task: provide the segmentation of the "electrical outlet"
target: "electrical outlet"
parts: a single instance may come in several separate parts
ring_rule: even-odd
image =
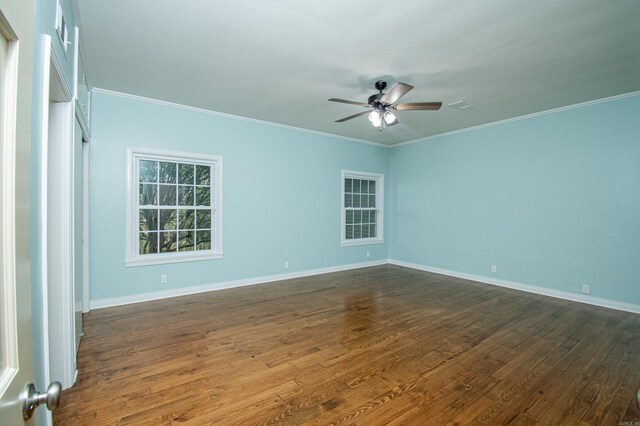
[[[287,269],[289,268],[289,260],[285,260],[284,263],[284,268]]]
[[[167,274],[161,274],[160,279],[160,283],[162,284],[166,284],[168,282],[168,278]]]
[[[370,256],[370,251],[366,251],[366,257],[369,258]]]
[[[491,272],[496,273],[497,271],[497,266],[495,265],[491,265]]]
[[[590,292],[590,286],[588,285],[582,285],[582,293],[586,295],[588,295]]]

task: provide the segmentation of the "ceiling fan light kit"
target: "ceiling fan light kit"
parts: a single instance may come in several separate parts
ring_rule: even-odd
[[[380,80],[375,83],[375,88],[380,92],[369,97],[367,103],[352,101],[336,98],[329,99],[329,101],[349,104],[366,107],[367,111],[358,113],[335,121],[342,122],[368,114],[368,119],[374,127],[382,129],[399,123],[395,114],[387,109],[402,110],[439,110],[443,102],[396,103],[400,98],[413,89],[413,86],[399,82],[392,89],[385,93],[382,91],[388,86],[385,81]]]

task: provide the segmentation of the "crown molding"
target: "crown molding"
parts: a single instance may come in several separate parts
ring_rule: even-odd
[[[91,92],[140,101],[193,112],[206,114],[241,121],[301,132],[316,135],[371,145],[388,149],[389,145],[382,144],[361,139],[353,138],[307,129],[241,116],[190,106],[162,100],[105,89],[94,87]]]
[[[391,145],[386,145],[390,148],[393,148],[431,140],[443,137],[496,126],[546,115],[595,105],[624,99],[633,97],[640,96],[640,91],[633,92],[622,94],[600,99],[588,101],[576,104],[556,108],[497,121],[466,128],[443,133],[435,135],[403,142]]]

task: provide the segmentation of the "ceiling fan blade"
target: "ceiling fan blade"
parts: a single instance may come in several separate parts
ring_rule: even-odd
[[[344,118],[334,121],[337,122],[342,122],[355,118],[371,113],[369,112],[371,111],[367,110]]]
[[[401,97],[413,89],[413,86],[403,83],[399,82],[390,90],[386,93],[380,98],[380,102],[387,105],[395,103]]]
[[[417,103],[400,103],[392,106],[393,109],[400,110],[438,110],[442,107],[442,102],[421,102]]]
[[[331,98],[327,100],[329,101],[343,103],[347,104],[356,105],[360,106],[369,107],[370,105],[366,103],[352,101],[341,99],[335,98]]]

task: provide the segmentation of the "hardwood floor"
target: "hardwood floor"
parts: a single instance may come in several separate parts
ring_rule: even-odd
[[[381,266],[93,311],[85,316],[85,334],[79,350],[79,380],[74,387],[63,392],[62,406],[54,415],[55,425],[260,424],[384,425],[411,424],[615,425],[622,421],[640,421],[633,397],[640,383],[640,316],[549,298],[390,265]]]

